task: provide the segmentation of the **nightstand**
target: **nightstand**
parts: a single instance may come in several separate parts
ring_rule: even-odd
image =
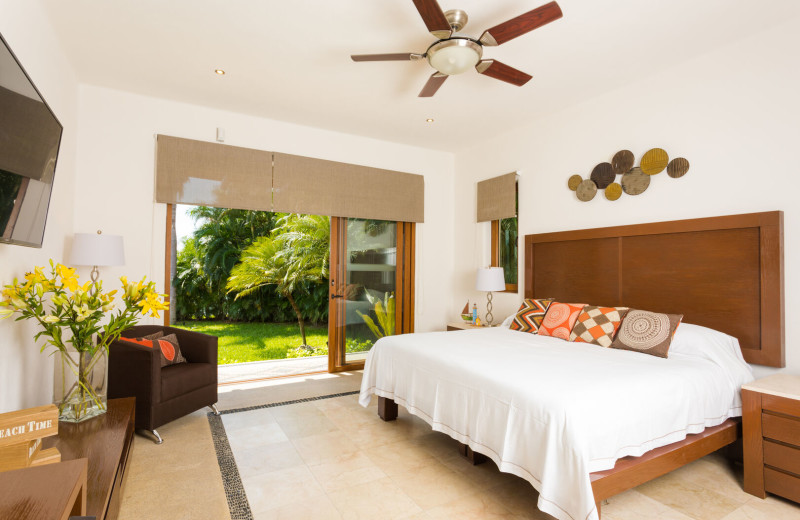
[[[485,327],[482,325],[478,326],[462,320],[456,321],[448,322],[446,330],[449,331],[463,330],[476,329],[480,329]]]
[[[786,374],[775,374],[742,386],[743,414],[744,482],[745,491],[760,498],[766,498],[766,491],[800,503],[800,377]]]

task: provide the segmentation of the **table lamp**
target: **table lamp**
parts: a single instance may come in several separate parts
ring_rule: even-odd
[[[92,266],[91,281],[96,283],[99,275],[98,266],[106,266],[123,265],[125,261],[124,256],[123,237],[119,235],[104,235],[100,229],[96,234],[90,233],[76,233],[73,241],[70,261],[70,265]]]
[[[488,267],[479,269],[476,281],[476,290],[481,291],[487,291],[487,312],[486,317],[487,325],[491,326],[493,321],[492,308],[492,291],[501,291],[505,290],[505,286],[504,271],[502,267]]]

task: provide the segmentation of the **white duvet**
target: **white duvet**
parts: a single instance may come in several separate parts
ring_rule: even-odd
[[[589,473],[612,468],[619,457],[640,455],[741,414],[740,386],[753,379],[749,366],[743,361],[736,338],[684,323],[679,327],[668,359],[514,331],[503,328],[401,335],[383,338],[374,345],[366,361],[359,402],[367,407],[373,394],[392,399],[440,431],[492,458],[501,470],[528,480],[539,492],[538,508],[561,520],[597,520]]]

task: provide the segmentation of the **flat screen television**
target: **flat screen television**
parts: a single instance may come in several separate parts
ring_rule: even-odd
[[[63,128],[2,36],[0,35],[0,119],[0,242],[41,248],[43,239],[56,164]]]

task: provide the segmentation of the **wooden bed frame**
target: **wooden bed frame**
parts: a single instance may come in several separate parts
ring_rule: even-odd
[[[784,367],[783,212],[769,212],[539,234],[525,236],[525,298],[555,297],[560,301],[636,308],[659,312],[684,314],[684,321],[716,329],[738,338],[745,358],[751,364]],[[599,515],[602,500],[660,476],[733,443],[741,436],[741,424],[737,417],[683,440],[651,451],[641,456],[620,458],[613,469],[591,474],[592,487]],[[397,405],[392,399],[379,397],[378,415],[385,421],[397,419]],[[459,451],[475,464],[485,461],[486,456],[473,452],[467,445],[460,445]]]

